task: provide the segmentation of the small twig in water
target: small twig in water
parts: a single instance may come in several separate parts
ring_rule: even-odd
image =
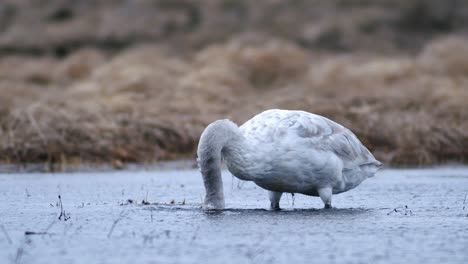
[[[142,200],[142,204],[145,205],[149,205],[150,203],[148,200],[148,191],[146,191],[146,195],[144,200]]]
[[[45,235],[48,233],[46,232],[41,232],[29,231],[25,231],[24,235],[28,236],[29,235]]]
[[[409,209],[407,205],[405,205],[405,215],[411,215],[409,216],[413,215],[412,210]]]
[[[465,210],[466,206],[466,202],[468,194],[466,195],[465,195],[463,203],[463,210]]]
[[[58,195],[59,203],[58,201],[61,210],[60,214],[58,218],[60,220],[62,220],[62,216],[64,221],[66,221],[70,219],[70,215],[67,215],[64,209],[63,208],[63,204],[61,199],[61,195]]]
[[[409,209],[407,205],[403,206],[405,207],[399,207],[395,208],[391,211],[386,214],[389,215],[393,213],[398,213],[402,214],[406,216],[411,216],[413,215],[412,210]]]
[[[23,233],[27,236],[32,235],[44,235],[49,234],[48,232],[56,222],[55,218],[54,221],[51,222],[44,231],[38,231],[40,232],[32,231],[25,231],[25,233]]]
[[[25,192],[27,197],[30,197],[31,196],[27,188],[25,188]]]
[[[124,210],[123,212],[122,210],[118,217],[119,218],[115,219],[108,233],[107,238],[111,238],[110,237],[112,234],[114,229],[117,224],[122,218],[124,214]]]
[[[0,225],[1,228],[9,244],[12,244],[12,241],[7,231],[3,225]]]

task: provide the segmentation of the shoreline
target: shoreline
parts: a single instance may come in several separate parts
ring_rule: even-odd
[[[149,163],[125,163],[118,166],[108,163],[103,164],[91,163],[75,164],[62,166],[58,165],[51,169],[50,165],[39,163],[15,164],[4,164],[0,163],[0,174],[14,174],[25,173],[25,174],[38,173],[106,173],[122,171],[127,172],[152,171],[183,171],[197,169],[196,159],[178,159],[180,160],[160,161]],[[416,165],[412,166],[384,166],[383,170],[406,170],[419,169],[423,170],[436,169],[468,169],[468,164],[456,162],[448,162],[446,163],[420,166]],[[225,165],[223,164],[223,169],[226,169]]]
[[[100,164],[96,163],[88,163],[65,165],[56,164],[52,165],[53,169],[51,169],[51,166],[45,163],[10,164],[4,164],[0,163],[0,174],[31,173],[69,173],[92,172],[105,172],[128,171],[143,171],[156,170],[160,171],[175,170],[187,170],[196,168],[196,161],[187,159],[179,159],[181,160],[161,161],[150,163],[130,163],[120,164],[117,166],[110,163],[104,163]]]

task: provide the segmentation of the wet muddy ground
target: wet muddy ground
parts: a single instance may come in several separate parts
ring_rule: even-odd
[[[267,211],[269,204],[266,192],[252,183],[241,182],[224,172],[224,182],[227,210],[216,213],[203,212],[200,207],[204,193],[201,177],[196,170],[177,170],[50,174],[0,174],[0,263],[320,263],[468,263],[468,167],[443,168],[419,170],[384,170],[351,191],[333,197],[333,209],[325,211],[319,198],[299,195],[284,195],[281,204],[283,211]],[[62,209],[57,195],[61,195]]]

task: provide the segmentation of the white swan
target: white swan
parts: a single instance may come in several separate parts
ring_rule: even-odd
[[[331,208],[331,202],[332,194],[344,192],[356,187],[365,179],[372,176],[383,166],[358,139],[351,131],[341,125],[322,116],[302,111],[295,111],[274,109],[260,113],[239,127],[234,123],[228,120],[219,120],[208,125],[201,136],[198,147],[198,163],[203,177],[206,194],[203,208],[209,210],[223,209],[225,205],[220,166],[223,157],[229,171],[236,177],[242,180],[252,181],[259,186],[268,190],[272,209],[279,209],[279,202],[283,192],[304,194],[314,196],[320,196],[326,208]]]

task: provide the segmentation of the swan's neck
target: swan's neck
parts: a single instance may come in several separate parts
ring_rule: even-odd
[[[197,152],[198,156],[198,162],[203,178],[206,193],[204,205],[205,209],[224,209],[224,200],[223,187],[221,173],[221,163],[222,157],[226,158],[229,164],[241,171],[248,151],[245,139],[241,133],[237,125],[228,120],[219,120],[210,124],[204,131],[201,136]]]

